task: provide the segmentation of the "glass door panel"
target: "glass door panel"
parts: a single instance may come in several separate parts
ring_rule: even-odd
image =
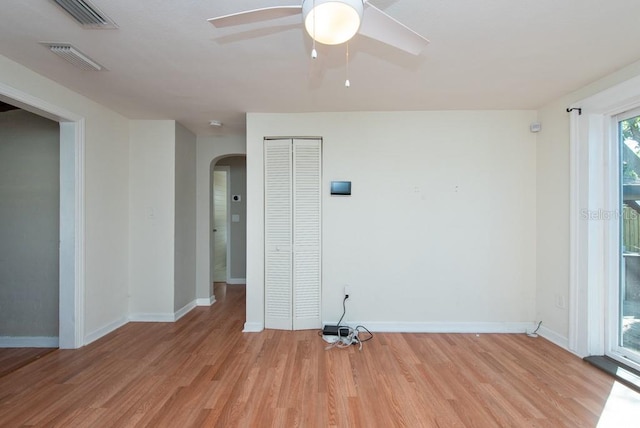
[[[618,307],[617,326],[615,334],[618,342],[614,344],[614,351],[640,365],[640,115],[629,117],[618,117],[618,129],[620,156],[621,190],[620,188],[621,202],[620,231],[621,255],[620,287],[618,291]]]

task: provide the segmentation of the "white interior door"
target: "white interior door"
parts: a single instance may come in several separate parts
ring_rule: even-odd
[[[279,140],[265,140],[265,327],[279,329],[296,329],[319,328],[321,324],[320,314],[321,256],[321,140],[283,139]]]
[[[227,282],[227,263],[228,227],[227,229],[228,215],[228,180],[229,170],[221,167],[220,169],[216,168],[213,173],[213,243],[213,282]]]

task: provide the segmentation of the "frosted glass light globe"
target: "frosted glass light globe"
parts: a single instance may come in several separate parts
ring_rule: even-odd
[[[329,45],[334,45],[344,43],[352,38],[359,31],[363,10],[363,4],[362,0],[315,0],[315,9],[314,6],[314,0],[305,0],[302,5],[303,9],[303,16],[305,27],[310,36],[317,42]]]

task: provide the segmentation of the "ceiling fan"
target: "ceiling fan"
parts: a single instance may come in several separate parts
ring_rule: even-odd
[[[295,15],[302,14],[305,27],[308,33],[315,42],[331,45],[345,43],[357,34],[379,41],[414,55],[418,55],[430,41],[396,20],[381,10],[370,4],[369,0],[302,0],[302,5],[286,6],[277,6],[255,9],[212,18],[207,21],[218,27],[226,27],[265,21]]]

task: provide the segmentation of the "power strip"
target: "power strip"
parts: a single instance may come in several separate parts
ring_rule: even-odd
[[[350,332],[350,328],[346,326],[329,325],[325,325],[323,329],[322,334],[324,336],[339,336],[344,337],[349,336]]]

